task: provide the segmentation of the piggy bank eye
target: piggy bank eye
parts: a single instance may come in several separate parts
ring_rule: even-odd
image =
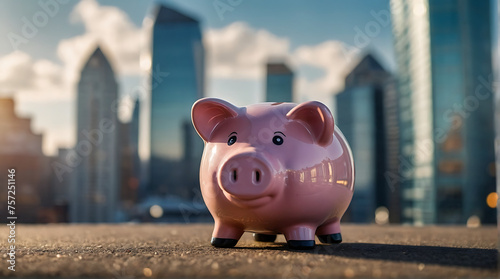
[[[228,140],[228,143],[226,143],[230,146],[234,144],[237,140],[237,139],[236,135],[231,136]]]
[[[274,136],[272,140],[275,145],[282,145],[283,143],[283,138],[280,136],[276,136],[278,135]]]

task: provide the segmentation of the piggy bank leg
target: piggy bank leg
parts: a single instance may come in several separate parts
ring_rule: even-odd
[[[276,235],[268,234],[254,233],[253,236],[255,241],[262,242],[273,242],[275,241],[277,237]]]
[[[217,247],[229,248],[235,246],[241,237],[244,231],[240,228],[236,226],[218,221],[216,221],[211,241],[212,246]]]
[[[296,227],[287,228],[284,232],[285,237],[287,241],[289,248],[298,250],[313,249],[315,246],[315,240],[314,236],[315,228],[314,229],[308,226],[294,226]]]
[[[340,228],[340,220],[339,220],[332,222],[322,225],[317,229],[316,234],[321,243],[337,244],[342,242],[342,238]]]

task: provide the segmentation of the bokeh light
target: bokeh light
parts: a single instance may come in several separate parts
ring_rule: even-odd
[[[389,211],[386,207],[382,206],[380,207],[378,207],[375,212],[375,222],[380,225],[387,224],[389,221]]]
[[[144,276],[147,277],[151,277],[152,275],[152,270],[149,268],[144,268],[143,271]]]
[[[486,201],[487,205],[491,208],[496,208],[497,206],[498,198],[498,194],[495,192],[490,192],[492,193],[488,194]]]
[[[152,205],[150,209],[150,215],[154,218],[161,218],[163,215],[163,210],[161,206],[157,205]]]
[[[481,221],[479,217],[475,215],[471,216],[470,216],[467,221],[467,227],[470,228],[476,228],[481,226]]]

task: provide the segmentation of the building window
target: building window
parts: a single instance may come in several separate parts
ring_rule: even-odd
[[[459,174],[462,172],[463,168],[463,162],[459,160],[441,160],[439,163],[438,168],[441,173],[446,174]]]
[[[491,176],[495,177],[496,175],[496,166],[495,162],[491,162],[488,166],[488,172]]]

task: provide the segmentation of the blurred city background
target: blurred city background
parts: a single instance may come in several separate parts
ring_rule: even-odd
[[[208,96],[222,98],[240,106],[258,102],[297,102],[319,100],[330,108],[353,150],[356,171],[355,194],[343,221],[356,223],[449,224],[462,224],[473,227],[496,222],[498,198],[496,192],[495,125],[500,123],[500,114],[493,109],[500,106],[495,90],[494,62],[497,58],[498,6],[496,1],[449,0],[291,1],[238,0],[130,1],[92,0],[71,1],[53,0],[27,1],[3,0],[0,4],[0,125],[0,172],[4,172],[7,181],[7,168],[17,168],[16,210],[20,223],[90,222],[204,222],[212,219],[201,198],[198,175],[203,143],[192,127],[189,110],[197,99]],[[2,187],[0,198],[0,217],[5,219],[7,212],[7,187]]]

